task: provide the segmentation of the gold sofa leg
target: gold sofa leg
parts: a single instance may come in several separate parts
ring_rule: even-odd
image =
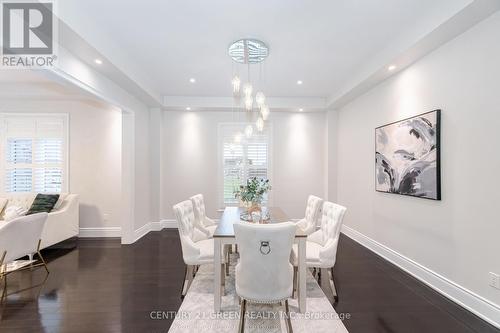
[[[45,269],[47,273],[51,273],[50,272],[47,265],[45,260],[44,259],[40,251],[41,242],[41,238],[38,242],[37,249],[37,253],[39,257],[42,262]]]

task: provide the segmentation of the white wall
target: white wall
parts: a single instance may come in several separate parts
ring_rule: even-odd
[[[0,112],[55,113],[68,113],[70,118],[69,129],[69,180],[70,192],[80,194],[80,228],[120,227],[121,163],[121,111],[96,102],[84,101],[50,101],[16,100],[12,99],[1,101]]]
[[[219,207],[218,190],[219,171],[218,166],[218,124],[222,122],[233,122],[231,112],[184,112],[164,111],[162,115],[161,156],[161,219],[173,219],[172,206],[176,203],[186,199],[197,193],[204,193],[208,215],[216,218]],[[272,189],[273,204],[282,208],[292,218],[300,218],[304,216],[306,200],[308,194],[324,195],[324,183],[325,113],[299,113],[273,112],[270,118],[272,125]]]
[[[135,182],[134,186],[135,204],[135,214],[134,225],[136,230],[151,222],[151,212],[150,208],[151,200],[151,185],[150,148],[150,144],[149,121],[150,123],[149,111],[144,112],[135,112]]]
[[[346,225],[424,266],[493,303],[500,304],[500,290],[488,286],[488,271],[500,273],[500,222],[498,210],[500,199],[500,156],[499,152],[500,100],[499,88],[500,68],[500,12],[463,34],[339,110],[338,131],[338,201],[349,208],[345,221]],[[437,108],[442,109],[442,202],[374,192],[374,129],[378,126]]]
[[[326,199],[332,202],[337,202],[337,152],[338,144],[337,146],[338,128],[338,112],[335,110],[328,110],[326,113],[327,126],[326,127],[326,145],[325,149],[326,163],[326,190],[327,194]]]

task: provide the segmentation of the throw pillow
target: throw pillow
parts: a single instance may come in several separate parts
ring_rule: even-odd
[[[53,210],[57,210],[60,209],[63,204],[64,200],[65,201],[69,194],[67,193],[61,193],[59,196],[59,198],[54,207]]]
[[[37,195],[30,208],[26,215],[29,215],[43,212],[50,213],[59,199],[59,194],[37,194]]]
[[[22,216],[24,216],[27,212],[28,211],[24,208],[19,206],[10,206],[6,208],[4,216],[5,220],[6,221],[10,221]]]

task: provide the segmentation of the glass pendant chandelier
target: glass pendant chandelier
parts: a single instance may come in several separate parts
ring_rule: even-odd
[[[253,98],[254,86],[250,78],[250,65],[262,63],[266,59],[269,54],[269,49],[265,43],[259,40],[251,39],[241,39],[236,41],[229,46],[228,53],[232,60],[239,64],[247,65],[247,81],[243,85],[240,76],[234,75],[231,81],[232,89],[237,108],[244,108],[246,111],[246,118],[248,122],[244,128],[243,132],[237,132],[234,136],[234,144],[240,144],[243,139],[243,134],[246,139],[250,139],[254,133],[254,125],[257,132],[262,132],[265,127],[265,122],[268,118],[270,112],[269,108],[266,104],[266,97],[260,86],[261,82],[259,81],[257,87],[259,89],[255,95],[255,101],[256,109],[254,109],[254,96]],[[242,95],[239,94],[241,89]]]
[[[262,117],[259,117],[256,122],[256,127],[259,132],[262,132],[264,129],[264,121]]]
[[[246,97],[250,97],[252,96],[253,88],[252,84],[250,83],[246,83],[243,88],[243,92],[245,96]]]
[[[246,96],[244,101],[245,105],[245,109],[248,111],[252,111],[253,105],[253,100],[252,96]]]
[[[270,112],[270,111],[267,105],[263,105],[260,110],[261,115],[263,120],[267,120],[269,116]]]
[[[238,95],[240,91],[240,87],[241,81],[238,75],[235,75],[232,80],[231,83],[232,83],[233,93],[234,95]]]
[[[253,126],[249,124],[245,128],[245,135],[247,139],[251,137],[253,133]]]
[[[258,107],[261,108],[265,103],[265,96],[263,92],[257,92],[255,96],[255,100]]]

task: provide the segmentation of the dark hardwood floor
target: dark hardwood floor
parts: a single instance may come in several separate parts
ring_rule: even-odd
[[[0,310],[0,332],[158,332],[166,333],[171,324],[171,319],[155,320],[150,318],[151,311],[176,311],[181,303],[179,296],[184,271],[179,240],[176,229],[150,233],[133,245],[121,246],[118,240],[101,240],[81,239],[76,242],[76,249],[69,241],[62,245],[69,248],[49,249],[42,251],[49,262],[50,274],[42,286],[18,293],[14,291],[44,282],[45,273],[43,269],[30,272],[16,273],[9,277],[9,293],[13,293],[3,303]],[[386,261],[344,236],[339,245],[338,259],[335,271],[339,300],[335,305],[337,312],[351,316],[343,322],[351,333],[382,332],[500,332],[483,321],[443,297]],[[332,300],[328,287],[324,286],[326,292]]]

